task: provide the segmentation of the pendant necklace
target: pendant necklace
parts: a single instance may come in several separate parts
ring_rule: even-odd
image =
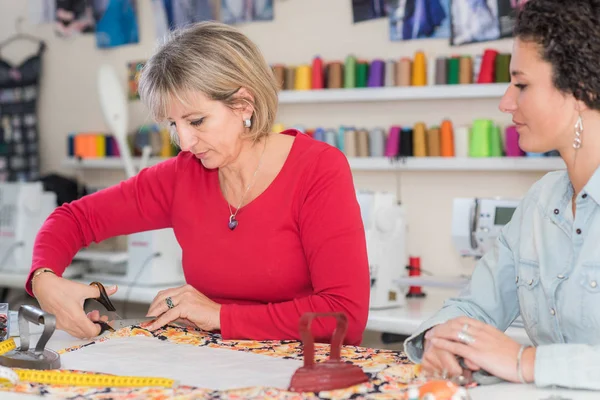
[[[235,212],[232,211],[230,203],[226,199],[229,209],[230,214],[228,224],[229,229],[233,231],[237,227],[239,223],[236,217],[241,207],[246,196],[250,189],[255,183],[257,174],[260,168],[267,144],[268,136],[265,139],[265,143],[256,169],[254,173],[250,184],[248,184]],[[223,186],[225,193],[226,195],[226,188],[227,187]]]

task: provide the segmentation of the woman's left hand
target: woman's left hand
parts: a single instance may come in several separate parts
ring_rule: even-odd
[[[185,285],[180,287],[161,291],[157,294],[150,307],[146,316],[157,316],[157,319],[146,328],[150,330],[155,330],[175,321],[184,321],[192,324],[205,331],[212,331],[220,329],[220,313],[221,305],[214,302],[194,288],[190,285]]]
[[[511,382],[520,383],[517,371],[517,356],[521,345],[496,328],[477,320],[466,317],[461,317],[436,326],[427,332],[426,339],[435,347],[449,351],[495,376]],[[522,355],[522,373],[525,381],[529,382],[533,381],[533,374],[535,355],[535,348],[527,348]]]

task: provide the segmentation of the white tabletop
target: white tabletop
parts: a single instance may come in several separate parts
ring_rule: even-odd
[[[367,325],[367,330],[391,333],[408,336],[413,334],[421,324],[432,316],[441,309],[444,301],[448,298],[456,294],[456,290],[451,290],[435,288],[427,288],[423,291],[427,293],[426,297],[420,298],[411,298],[406,300],[406,305],[402,307],[378,310],[370,310]],[[516,324],[510,327],[505,333],[521,344],[532,345],[524,329]]]

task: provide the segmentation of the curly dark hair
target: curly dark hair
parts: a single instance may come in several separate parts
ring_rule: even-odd
[[[600,110],[600,42],[600,0],[529,0],[523,6],[518,14],[513,36],[525,41],[532,41],[540,45],[542,59],[550,63],[553,69],[553,82],[556,88],[563,92],[572,94],[578,100],[582,101],[591,109]]]

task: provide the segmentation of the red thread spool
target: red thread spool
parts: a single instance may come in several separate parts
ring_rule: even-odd
[[[421,271],[420,258],[418,257],[409,257],[409,276],[412,277],[421,275]],[[409,298],[414,297],[424,297],[426,294],[422,290],[420,286],[410,286],[409,290],[406,296]]]
[[[312,69],[312,89],[324,89],[324,71],[323,62],[320,57],[315,57],[313,61]]]
[[[482,57],[481,67],[478,78],[477,83],[494,83],[495,79],[495,64],[498,51],[490,49],[484,51],[483,58]]]

